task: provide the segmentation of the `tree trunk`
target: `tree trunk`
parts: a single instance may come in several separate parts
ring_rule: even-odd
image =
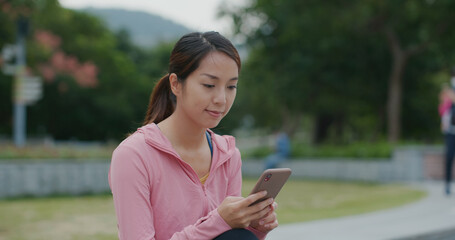
[[[387,124],[388,142],[395,143],[401,138],[401,115],[402,93],[402,79],[405,69],[407,61],[410,57],[418,54],[426,49],[430,44],[432,39],[428,39],[420,44],[407,46],[406,49],[402,47],[399,39],[395,31],[389,26],[385,26],[383,22],[381,25],[393,57],[391,73],[389,79],[389,84],[387,104]],[[432,34],[432,38],[438,37],[442,34],[447,31],[449,24],[445,20],[435,26],[436,31]]]
[[[283,107],[281,112],[282,118],[282,122],[281,131],[284,131],[291,139],[297,131],[300,126],[301,121],[302,113],[298,112],[294,114],[293,114],[285,107]]]
[[[332,125],[333,121],[333,117],[329,115],[325,114],[318,114],[316,117],[315,122],[315,126],[313,138],[313,143],[317,145],[322,143],[327,140],[329,127]]]
[[[335,134],[334,139],[333,139],[336,143],[341,144],[345,142],[343,138],[344,136],[345,123],[344,118],[344,114],[339,113],[335,115],[334,124]]]
[[[391,73],[389,80],[389,84],[387,106],[387,123],[388,141],[392,143],[396,142],[400,139],[401,135],[401,116],[402,94],[402,79],[407,59],[406,60],[406,55],[403,51],[399,51],[393,54],[393,61]]]
[[[389,82],[387,105],[387,127],[388,141],[392,143],[396,142],[400,139],[401,133],[401,114],[402,92],[402,79],[408,56],[409,56],[407,51],[404,51],[400,44],[398,37],[393,29],[386,27],[384,32],[393,57]]]

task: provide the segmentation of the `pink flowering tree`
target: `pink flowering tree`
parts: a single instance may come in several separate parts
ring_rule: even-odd
[[[57,139],[102,140],[123,138],[126,133],[139,126],[142,121],[150,93],[154,82],[138,71],[136,65],[126,53],[118,48],[117,37],[97,18],[82,12],[62,8],[57,0],[0,0],[0,49],[5,44],[15,44],[15,23],[19,15],[27,18],[29,23],[29,31],[27,37],[26,63],[30,74],[41,76],[44,82],[42,99],[27,108],[28,122],[27,131],[30,136],[37,134],[50,136]],[[13,77],[0,74],[0,135],[7,135],[11,133],[12,117],[11,105],[12,98],[11,93]]]
[[[61,42],[61,38],[49,31],[43,30],[37,30],[34,35],[34,39],[45,54],[50,56],[48,60],[38,65],[38,70],[45,80],[45,81],[49,83],[54,81],[57,74],[65,74],[73,77],[76,82],[80,87],[89,88],[93,88],[98,85],[98,81],[97,77],[98,73],[98,68],[92,61],[80,62],[77,57],[67,54],[60,49]]]

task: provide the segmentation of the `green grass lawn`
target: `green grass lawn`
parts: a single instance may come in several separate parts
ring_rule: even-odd
[[[398,185],[384,185],[371,183],[349,182],[291,180],[287,182],[275,200],[279,205],[277,211],[279,221],[281,224],[286,223],[298,222],[352,215],[395,207],[418,200],[424,197],[426,193]],[[243,194],[245,197],[253,187],[256,181],[244,181]]]
[[[115,214],[111,196],[107,195],[99,196],[68,197],[4,200],[0,201],[0,240],[25,240],[50,239],[69,240],[96,239],[100,240],[117,239],[117,235]],[[285,186],[276,200],[279,204],[277,211],[278,217],[281,224],[344,216],[362,213],[399,206],[425,197],[425,193],[397,185],[381,185],[364,183],[290,180]],[[256,181],[247,178],[244,182],[244,195],[248,194]]]

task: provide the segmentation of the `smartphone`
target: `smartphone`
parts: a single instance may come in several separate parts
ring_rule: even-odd
[[[261,191],[266,190],[268,195],[258,200],[252,204],[250,206],[269,198],[274,198],[274,200],[288,179],[292,172],[290,168],[275,168],[273,169],[268,169],[263,172],[251,192],[250,195]]]

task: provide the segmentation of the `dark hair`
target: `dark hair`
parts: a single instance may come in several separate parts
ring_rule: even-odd
[[[237,51],[230,41],[217,32],[210,31],[205,33],[195,32],[184,35],[175,45],[172,51],[169,62],[169,73],[162,77],[155,86],[151,95],[145,119],[143,124],[158,123],[170,116],[174,111],[176,103],[176,97],[171,91],[169,79],[170,74],[174,73],[177,75],[178,81],[183,84],[188,76],[199,67],[200,62],[209,52],[218,51],[224,53],[235,61],[240,72],[241,63],[239,55]]]

